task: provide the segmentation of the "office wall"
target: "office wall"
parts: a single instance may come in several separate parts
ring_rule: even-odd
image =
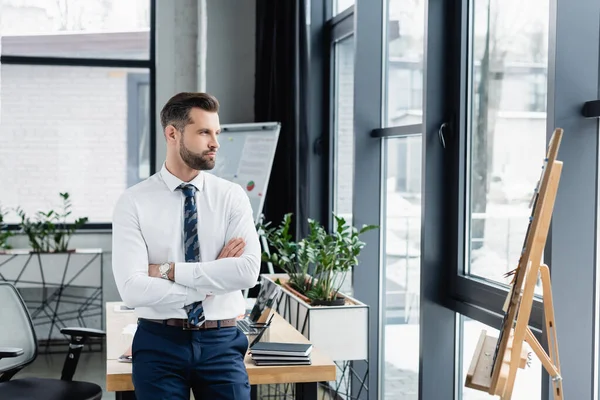
[[[255,0],[240,2],[233,0],[206,2],[206,27],[199,26],[198,19],[202,11],[196,0],[157,0],[157,112],[171,95],[179,91],[201,89],[204,81],[207,90],[216,95],[222,103],[221,123],[244,122],[253,122],[254,94],[254,66]],[[101,97],[102,89],[121,78],[114,73],[88,73],[85,77],[90,88],[69,91],[69,84],[56,85],[64,77],[51,75],[49,68],[43,75],[37,74],[29,75],[29,84],[32,89],[42,90],[52,84],[55,102],[45,106],[56,108],[43,113],[57,117],[49,125],[61,134],[77,136],[77,130],[63,131],[55,127],[60,124],[62,110],[68,110],[77,105],[82,107],[79,117],[83,124],[86,120],[94,126],[103,125],[102,134],[105,140],[95,144],[93,154],[80,160],[82,166],[92,159],[109,160],[118,170],[107,170],[106,181],[120,181],[126,177],[126,164],[122,154],[126,141],[125,118],[120,118],[126,108],[123,93],[115,90],[113,98]],[[102,248],[104,252],[104,300],[120,300],[112,275],[112,235],[108,232],[86,232],[77,234],[72,238],[71,247],[85,247]],[[8,182],[10,176],[4,168],[0,199],[9,191],[19,193],[18,204],[26,200],[27,194],[4,188],[19,187],[18,182]],[[7,74],[2,76],[2,107],[10,105],[7,90],[12,79],[19,79],[16,70],[12,78]],[[164,137],[157,123],[157,168],[161,166],[165,156]],[[98,213],[111,216],[115,197],[111,195],[100,200],[102,208]],[[82,92],[90,92],[104,103],[102,107],[93,107],[85,102],[87,96]],[[65,181],[76,179],[80,182],[86,180],[77,168],[70,166],[64,171],[75,174],[72,178],[64,177]],[[66,141],[59,144],[56,151],[47,156],[59,157],[61,152],[68,152],[72,142]],[[11,242],[16,247],[27,247],[27,240],[23,237],[17,237]],[[11,106],[13,110],[27,111],[30,106],[16,104]],[[23,162],[16,153],[10,166],[19,166]],[[38,165],[47,168],[51,163],[38,159]],[[197,54],[206,51],[205,65]],[[40,127],[48,125],[48,119],[38,121]],[[45,180],[50,184],[56,183],[56,178],[49,177]],[[198,37],[206,37],[206,43],[198,43]],[[61,103],[58,99],[71,99],[69,104]],[[77,215],[77,207],[75,203],[73,212]],[[35,134],[44,135],[43,129]],[[30,118],[20,113],[21,118]],[[18,123],[16,114],[13,119]]]

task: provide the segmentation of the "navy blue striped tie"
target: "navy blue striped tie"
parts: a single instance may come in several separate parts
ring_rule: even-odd
[[[185,262],[198,262],[199,258],[198,223],[197,209],[195,196],[197,189],[194,185],[188,184],[182,184],[177,188],[181,189],[185,196],[184,209],[184,240]],[[188,315],[188,320],[191,325],[201,326],[205,320],[202,302],[195,302],[184,307]]]

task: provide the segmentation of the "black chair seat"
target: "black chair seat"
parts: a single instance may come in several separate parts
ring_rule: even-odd
[[[0,399],[23,400],[65,400],[69,399],[84,400],[97,400],[102,398],[102,390],[100,386],[92,383],[73,381],[64,381],[57,379],[25,378],[23,379],[17,379],[6,382],[0,383]]]

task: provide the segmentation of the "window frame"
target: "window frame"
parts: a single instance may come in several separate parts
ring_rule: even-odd
[[[149,59],[116,59],[110,58],[43,56],[0,55],[0,64],[13,65],[56,66],[87,67],[107,67],[141,69],[147,69],[149,73],[149,129],[150,133],[149,148],[150,176],[156,172],[156,135],[152,134],[156,131],[156,54],[156,0],[149,0],[150,27],[149,32]],[[112,221],[98,221],[87,223],[77,230],[81,231],[112,231]],[[20,224],[8,224],[6,228],[10,231],[20,231]],[[128,121],[127,137],[129,142],[131,133],[130,128],[130,121]],[[73,224],[67,224],[67,227],[73,227]],[[123,173],[127,175],[127,168]]]

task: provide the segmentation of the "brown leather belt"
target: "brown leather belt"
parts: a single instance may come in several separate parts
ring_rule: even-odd
[[[164,320],[152,319],[140,318],[140,320],[148,321],[161,324],[170,326],[179,327],[185,330],[200,330],[215,329],[227,327],[235,327],[237,323],[235,318],[222,320],[208,320],[203,323],[200,327],[194,325],[190,325],[187,319],[179,319],[173,318]]]

